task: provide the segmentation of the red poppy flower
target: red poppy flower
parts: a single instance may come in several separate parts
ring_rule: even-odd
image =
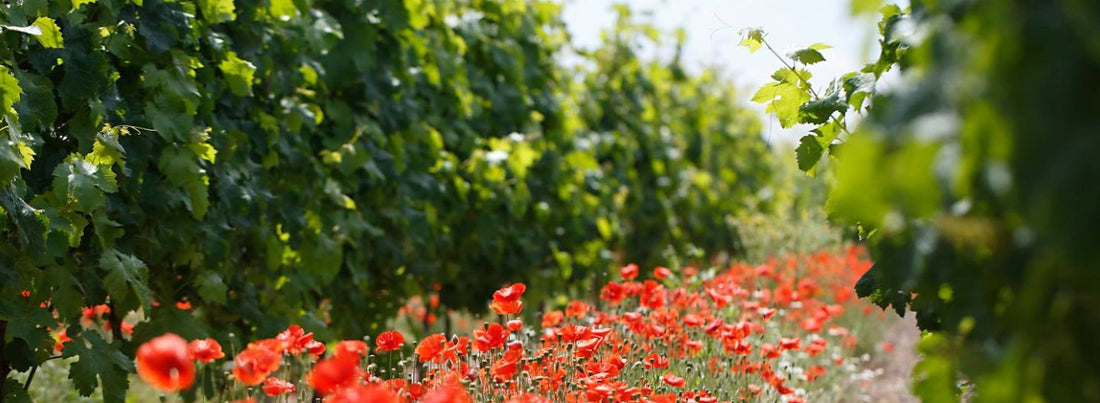
[[[509,334],[507,330],[498,323],[490,323],[486,329],[474,329],[474,345],[477,350],[482,352],[486,352],[494,348],[503,347],[506,340]]]
[[[512,285],[504,287],[493,293],[493,300],[489,307],[499,315],[518,314],[522,309],[524,303],[520,300],[527,287],[522,283],[517,283]]]
[[[283,351],[289,352],[295,355],[299,355],[303,351],[310,347],[314,336],[313,332],[306,333],[299,325],[290,325],[287,329],[276,335],[275,339],[282,343],[284,347]]]
[[[188,301],[177,301],[176,304],[177,309],[184,310],[188,310],[192,309],[192,304]]]
[[[555,327],[559,325],[564,321],[565,317],[563,312],[559,310],[553,310],[545,313],[542,318],[541,326],[545,328],[551,327]]]
[[[376,403],[403,403],[406,401],[395,393],[382,385],[377,385],[365,386],[357,385],[350,387],[342,388],[324,399],[324,403],[361,403],[365,402]]]
[[[620,273],[621,277],[625,280],[631,280],[635,279],[638,275],[639,271],[639,267],[635,263],[630,263],[620,269]]]
[[[415,353],[416,353],[420,362],[426,362],[432,360],[442,352],[446,339],[444,335],[437,333],[438,334],[433,334],[422,339],[415,349]]]
[[[514,397],[506,402],[509,403],[552,403],[552,400],[548,398],[539,395],[527,393],[525,393]]]
[[[150,340],[139,347],[136,356],[136,364],[138,375],[147,383],[157,389],[167,392],[174,392],[190,388],[195,379],[194,361],[188,356],[188,344],[183,338],[171,333]]]
[[[781,338],[779,343],[780,349],[784,350],[797,349],[800,347],[800,338]]]
[[[334,357],[341,358],[349,358],[358,359],[364,357],[368,352],[368,348],[369,348],[365,342],[360,340],[344,340],[337,343],[333,351]]]
[[[664,368],[668,367],[670,363],[668,359],[657,354],[653,353],[645,357],[643,361],[644,367],[647,369],[659,368]]]
[[[264,382],[262,388],[263,392],[269,396],[276,396],[288,393],[292,393],[296,390],[295,385],[291,382],[273,377],[269,377]]]
[[[30,298],[31,294],[32,293],[28,290],[22,290],[20,293],[20,295],[24,298]]]
[[[309,385],[325,396],[341,388],[354,385],[360,377],[360,370],[357,360],[350,359],[346,358],[331,358],[323,360],[314,365],[307,378]]]
[[[262,382],[273,372],[278,369],[281,364],[281,355],[262,345],[250,344],[246,349],[234,358],[234,367],[232,371],[235,379],[246,385],[253,386]]]
[[[382,352],[398,350],[402,347],[405,341],[402,333],[398,331],[392,330],[381,333],[377,338],[376,343],[377,347],[376,352],[380,353]]]
[[[319,358],[326,350],[326,346],[322,343],[315,340],[311,340],[304,345],[303,350],[315,358]]]
[[[671,276],[672,272],[667,267],[659,266],[654,269],[654,278],[659,280],[663,280]]]
[[[420,403],[472,403],[473,401],[465,389],[465,388],[459,385],[444,385],[426,394]]]
[[[223,358],[225,355],[220,345],[217,340],[210,338],[205,339],[199,339],[191,341],[188,346],[188,353],[192,359],[207,363],[217,359]]]
[[[671,374],[666,374],[661,377],[661,381],[667,385],[678,388],[683,388],[686,384],[686,380],[683,378],[670,373]]]
[[[523,324],[522,320],[518,319],[514,319],[506,322],[506,326],[510,332],[516,332],[522,329],[523,325]]]

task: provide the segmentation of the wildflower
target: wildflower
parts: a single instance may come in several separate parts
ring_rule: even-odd
[[[621,277],[625,280],[632,280],[636,278],[638,274],[639,270],[637,264],[632,263],[625,266],[620,269],[620,273]]]
[[[683,388],[686,384],[686,380],[683,378],[670,373],[664,375],[660,378],[662,382],[669,386],[679,388]]]
[[[402,347],[405,341],[403,334],[395,330],[392,330],[381,333],[376,339],[376,353],[398,350]]]
[[[379,403],[403,403],[406,401],[395,393],[382,385],[374,385],[368,386],[357,385],[349,387],[343,388],[336,391],[324,399],[324,403],[360,403],[364,402]]]
[[[212,338],[205,339],[199,339],[191,341],[188,345],[188,353],[191,358],[202,362],[207,363],[224,357],[225,355],[218,341]]]
[[[420,403],[473,403],[472,399],[466,391],[465,388],[460,385],[446,385],[435,389],[424,396]]]
[[[167,392],[174,392],[190,388],[195,379],[194,363],[188,355],[188,344],[184,339],[173,333],[169,333],[150,340],[139,347],[136,356],[136,364],[138,375],[147,383],[157,389]]]
[[[659,266],[655,268],[653,273],[655,278],[659,280],[663,280],[671,277],[672,273],[667,267]]]
[[[517,283],[497,290],[493,295],[493,300],[489,307],[499,315],[517,314],[522,310],[523,302],[519,300],[526,289],[525,283]]]
[[[541,325],[544,328],[555,327],[559,325],[564,321],[565,317],[563,312],[559,310],[553,310],[545,313],[542,318]]]
[[[491,323],[484,329],[474,329],[474,345],[477,350],[482,352],[486,352],[494,348],[503,347],[509,333],[505,328],[498,323]]]
[[[507,322],[506,321],[506,326],[510,332],[516,332],[522,329],[523,325],[523,324],[522,320],[518,319],[514,319]]]
[[[177,309],[182,310],[188,310],[192,309],[192,304],[188,301],[177,301],[176,304]]]
[[[265,394],[272,397],[293,392],[296,390],[295,385],[291,382],[273,377],[268,377],[263,384],[262,389]]]
[[[314,365],[307,377],[308,384],[323,395],[328,395],[340,388],[354,385],[360,377],[360,369],[358,365],[358,361],[346,358],[334,358],[336,357],[323,360]]]
[[[246,349],[234,358],[234,366],[232,372],[235,379],[246,385],[253,386],[262,382],[273,372],[278,369],[281,364],[281,355],[262,345],[254,344],[250,344]]]
[[[350,357],[356,359],[366,356],[369,348],[365,342],[360,340],[344,340],[337,343],[333,351],[334,357],[341,358],[346,358]]]
[[[442,352],[446,339],[444,335],[438,333],[426,337],[422,339],[415,349],[415,353],[416,353],[420,362],[431,361]]]

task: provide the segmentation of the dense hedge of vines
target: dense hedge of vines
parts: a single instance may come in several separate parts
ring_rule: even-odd
[[[800,168],[812,173],[831,165],[834,184],[826,207],[836,220],[853,225],[869,245],[875,264],[855,287],[859,295],[902,314],[913,310],[920,328],[927,331],[918,348],[924,357],[914,370],[914,392],[928,402],[957,401],[968,395],[976,402],[1035,401],[1100,401],[1100,352],[1100,271],[1095,269],[1100,262],[1100,190],[1100,136],[1096,135],[1100,110],[1100,5],[1090,1],[974,0],[912,0],[908,9],[876,0],[852,0],[854,11],[880,13],[879,59],[834,81],[824,92],[809,88],[807,66],[824,60],[817,45],[790,54],[790,62],[753,99],[767,103],[783,124],[807,123],[815,126],[801,141],[796,155]],[[749,30],[743,43],[751,49],[770,48],[761,30]],[[884,71],[898,70],[900,78],[887,92],[874,89]],[[850,132],[844,118],[852,113],[865,115],[858,128]]]
[[[528,281],[534,298],[550,289],[589,284],[614,260],[654,264],[665,248],[679,255],[732,248],[737,238],[727,218],[769,204],[757,195],[769,180],[769,153],[752,114],[734,106],[733,90],[713,73],[687,74],[677,63],[646,62],[636,54],[642,43],[634,34],[654,30],[632,22],[626,9],[604,48],[571,56],[581,62],[568,68],[559,59],[571,49],[555,3],[531,0],[178,0],[24,0],[0,4],[0,111],[4,120],[0,143],[0,314],[0,371],[25,371],[50,358],[54,342],[46,328],[71,324],[64,355],[77,357],[70,376],[83,395],[102,385],[106,401],[122,401],[133,345],[168,330],[188,337],[269,334],[293,321],[325,338],[371,334],[409,296],[437,287],[444,306],[483,310],[483,297],[507,281]],[[112,328],[106,338],[76,326],[83,306],[109,304]],[[119,318],[136,310],[150,319],[137,325],[131,341],[121,336]],[[8,378],[2,395],[14,399],[21,387]],[[176,310],[175,301],[190,301],[193,312]]]

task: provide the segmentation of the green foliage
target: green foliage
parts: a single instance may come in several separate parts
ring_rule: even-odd
[[[958,375],[974,383],[974,401],[1100,401],[1100,363],[1088,357],[1100,356],[1095,337],[1100,331],[1100,272],[1092,269],[1099,263],[1097,225],[1100,221],[1100,193],[1093,185],[1100,180],[1096,131],[1100,97],[1092,84],[1100,72],[1100,48],[1095,27],[1100,18],[1100,6],[1090,2],[970,1],[913,1],[909,11],[879,2],[857,0],[852,2],[855,12],[879,9],[880,55],[860,71],[844,75],[824,96],[805,103],[799,111],[811,109],[811,102],[845,102],[848,107],[822,107],[797,116],[797,122],[819,125],[802,142],[798,156],[800,169],[815,169],[813,138],[832,138],[825,152],[836,181],[826,206],[834,219],[856,226],[871,250],[876,264],[856,285],[857,294],[900,314],[915,311],[919,327],[930,332],[919,347],[926,358],[914,369],[914,391],[928,401],[959,400]],[[832,136],[849,110],[867,114],[852,135]],[[889,92],[876,92],[874,83],[889,69],[900,69],[901,81]],[[769,109],[787,120],[796,119],[790,107]]]
[[[735,90],[714,71],[688,74],[678,62],[643,61],[635,51],[642,45],[668,46],[654,27],[634,22],[626,9],[603,47],[583,51],[582,67],[565,67],[558,61],[568,46],[557,3],[542,1],[100,0],[67,2],[12,2],[0,6],[0,108],[7,128],[0,135],[0,322],[13,324],[1,339],[31,367],[49,358],[53,345],[45,326],[72,325],[73,382],[87,395],[102,381],[105,400],[119,400],[127,384],[118,381],[136,344],[168,330],[189,337],[267,336],[291,322],[302,323],[324,340],[373,334],[409,296],[437,288],[445,308],[483,311],[490,292],[508,282],[527,281],[532,298],[565,288],[596,289],[610,263],[626,260],[653,266],[667,253],[694,256],[736,248],[739,239],[730,218],[769,206],[770,153],[753,112],[736,106]],[[135,327],[132,339],[75,331],[83,306],[110,304],[116,321],[136,309],[149,318]],[[190,301],[194,311],[177,311],[175,301]],[[8,303],[26,289],[33,297]]]

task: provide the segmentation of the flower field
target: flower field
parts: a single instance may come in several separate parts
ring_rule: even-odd
[[[485,299],[496,315],[486,319],[469,334],[429,334],[416,341],[401,331],[391,330],[359,340],[346,340],[325,344],[296,324],[270,338],[243,343],[232,340],[197,339],[189,342],[171,333],[151,340],[138,348],[136,370],[146,383],[165,392],[187,391],[205,384],[208,397],[220,401],[429,402],[721,402],[735,401],[790,402],[856,400],[865,379],[874,375],[862,365],[877,336],[872,329],[885,318],[867,303],[856,300],[851,290],[856,280],[871,266],[861,249],[853,247],[842,251],[773,258],[760,265],[734,264],[729,268],[701,270],[693,267],[642,269],[633,264],[620,268],[617,276],[600,289],[598,301],[572,300],[560,309],[539,312],[523,298],[526,287],[522,282],[503,287]],[[542,318],[534,323],[524,322],[523,317]]]

